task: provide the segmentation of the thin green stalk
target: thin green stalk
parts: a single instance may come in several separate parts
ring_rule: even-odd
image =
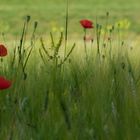
[[[54,48],[55,46],[55,45],[53,37],[52,32],[50,32],[51,42],[52,43],[51,47]]]
[[[96,19],[96,30],[97,44],[97,53],[100,57],[100,39],[101,27],[97,22],[97,16]]]
[[[15,60],[16,62],[16,46],[14,49],[14,54],[11,64],[12,68],[14,65]]]
[[[110,61],[111,59],[112,47],[112,37],[111,36],[112,30],[110,32],[110,36],[109,43],[110,43],[109,47],[109,51]]]
[[[30,20],[30,16],[27,16],[23,26],[23,31],[22,31],[22,35],[21,35],[20,44],[18,48],[18,53],[19,53],[19,63],[20,63],[23,56],[22,56],[24,54],[24,48],[23,48],[24,47],[24,44],[26,39],[27,30],[28,30],[28,24]],[[23,62],[22,62],[23,63]],[[23,64],[22,65],[23,65]]]
[[[65,63],[65,62],[69,57],[75,47],[75,43],[74,43],[71,49],[68,54],[67,54],[63,60],[59,65],[60,66]]]
[[[65,46],[64,51],[64,59],[66,54],[67,49],[67,45],[68,37],[68,22],[69,18],[68,20],[69,10],[69,6],[68,8],[69,4],[69,1],[67,0],[66,7],[66,14],[65,27],[65,44],[64,48]]]
[[[84,27],[84,39],[83,37],[84,42],[84,46],[86,57],[86,61],[88,59],[87,48],[86,40],[87,32],[87,31]]]
[[[21,34],[20,44],[18,48],[19,58],[19,64],[21,60],[22,51],[22,48],[24,36],[26,27],[26,22],[25,20],[23,27],[22,36]]]
[[[39,53],[42,60],[45,65],[46,65],[46,61],[42,53],[41,49],[39,49]]]
[[[106,38],[107,32],[108,28],[107,30],[109,16],[109,12],[107,12],[106,15],[106,20],[105,27],[105,31],[103,39],[103,45],[104,43]]]
[[[37,22],[35,22],[34,28],[31,39],[31,48],[28,54],[24,64],[23,67],[23,71],[25,71],[26,66],[32,51],[34,43],[35,34],[37,26]]]

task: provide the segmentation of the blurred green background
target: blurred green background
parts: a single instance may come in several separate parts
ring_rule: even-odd
[[[0,33],[4,32],[4,33],[12,36],[16,36],[20,34],[23,24],[24,17],[27,15],[31,15],[32,18],[31,27],[34,21],[38,21],[39,23],[38,30],[38,34],[45,34],[53,30],[62,30],[65,26],[65,18],[66,4],[66,0],[21,0],[23,1],[17,0],[0,0],[0,18],[1,16],[0,25]],[[140,33],[140,22],[139,15],[140,9],[139,4],[140,6],[140,1],[138,0],[97,0],[99,1],[93,0],[70,0],[69,3],[69,33],[72,34],[77,34],[83,32],[80,30],[82,30],[80,26],[79,25],[79,20],[86,18],[93,19],[91,20],[95,21],[97,15],[99,21],[103,24],[105,23],[105,17],[107,10],[110,14],[110,17],[109,22],[112,23],[115,21],[123,19],[127,19],[131,22],[131,26],[128,31],[138,34]]]

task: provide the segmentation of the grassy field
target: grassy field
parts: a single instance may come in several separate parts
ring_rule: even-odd
[[[64,28],[65,21],[63,20],[65,19],[66,1],[56,0],[47,1],[43,0],[36,0],[32,2],[32,0],[28,1],[26,0],[21,2],[17,0],[13,0],[9,1],[5,0],[0,2],[0,18],[1,16],[0,26],[1,32],[5,32],[8,35],[19,35],[20,32],[22,27],[23,22],[23,18],[27,15],[31,15],[32,19],[32,21],[38,21],[39,23],[38,33],[43,34],[45,34],[55,28],[59,29],[58,30],[62,27]],[[119,0],[114,1],[112,0],[102,0],[94,2],[93,0],[85,0],[87,1],[81,0],[80,2],[77,0],[73,0],[69,2],[69,28],[70,26],[69,32],[73,34],[81,33],[81,30],[79,26],[79,20],[85,18],[89,18],[93,20],[95,22],[96,15],[103,24],[104,21],[106,12],[110,12],[110,23],[114,23],[118,20],[126,19],[130,20],[131,24],[131,26],[129,30],[133,32],[138,33],[140,32],[139,23],[140,25],[139,16],[139,11],[140,13],[139,7],[140,3],[139,0],[129,0],[125,1]],[[59,2],[59,7],[58,5]]]
[[[0,2],[0,13],[1,19],[0,23],[1,41],[5,46],[8,52],[7,56],[3,57],[0,56],[0,140],[140,140],[140,85],[139,40],[139,6],[140,2],[136,0],[121,1],[123,0],[112,1],[102,0],[93,2],[93,0],[80,1],[74,0],[69,3],[68,43],[65,38],[65,20],[66,2],[59,0],[53,0],[48,2],[44,0],[36,0],[32,1],[24,0],[22,3],[16,0],[6,1]],[[83,40],[84,33],[79,21],[86,18],[94,20],[95,29],[90,29],[87,33],[93,35],[93,41],[89,40]],[[2,91],[1,89],[4,85],[1,76],[11,81],[11,87]],[[126,18],[130,26],[128,29],[123,23],[123,28],[119,27]],[[96,15],[98,18],[98,22],[103,26],[103,31],[100,25],[96,25]],[[108,10],[110,13],[108,23],[106,13]],[[38,21],[38,27],[34,26],[34,21]],[[0,55],[3,53],[0,46]],[[64,34],[59,34],[62,29]],[[28,17],[25,15],[31,15],[31,19]],[[25,28],[22,27],[25,23]]]

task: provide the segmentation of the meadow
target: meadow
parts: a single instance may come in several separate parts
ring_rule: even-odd
[[[65,15],[66,5],[66,1],[56,0],[47,1],[45,0],[34,0],[34,2],[31,0],[30,1],[26,0],[22,1],[22,2],[18,0],[9,0],[11,1],[5,0],[1,0],[0,3],[0,15],[1,19],[0,24],[1,32],[5,32],[7,35],[18,35],[20,34],[23,22],[23,18],[27,15],[31,15],[32,19],[38,21],[39,23],[38,33],[45,34],[52,30],[54,28],[58,28],[58,29],[62,27],[65,28]],[[119,0],[114,1],[112,0],[98,0],[100,1],[86,0],[87,1],[81,0],[73,0],[69,1],[69,28],[70,26],[69,32],[74,34],[81,33],[82,31],[77,22],[85,17],[85,18],[89,18],[94,20],[94,22],[97,15],[99,19],[102,24],[104,22],[106,12],[110,12],[110,17],[111,15],[110,22],[112,23],[118,21],[118,20],[127,19],[131,21],[131,26],[130,30],[136,32],[136,33],[140,33],[139,24],[140,24],[139,17],[139,4],[140,4],[139,0],[129,0],[125,1]],[[59,2],[59,6],[57,5]]]
[[[68,16],[67,13],[66,2],[59,0],[53,0],[48,2],[44,0],[40,0],[30,1],[26,0],[21,2],[17,0],[8,1],[0,1],[0,14],[1,18],[0,25],[1,38],[0,47],[0,140],[140,140],[140,89],[139,36],[139,20],[138,16],[139,10],[139,0],[134,0],[122,1],[102,0],[93,2],[92,0],[81,1],[75,0],[69,2]],[[91,21],[84,21],[88,19]]]

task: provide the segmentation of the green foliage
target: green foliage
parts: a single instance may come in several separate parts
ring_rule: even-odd
[[[29,45],[26,44],[26,35],[29,22],[29,15],[25,20],[25,22],[19,45],[15,46],[14,53],[10,53],[8,58],[2,60],[0,73],[5,75],[11,79],[13,84],[11,88],[0,92],[0,136],[1,140],[10,139],[19,140],[27,140],[31,139],[36,140],[43,140],[47,139],[52,140],[58,139],[63,140],[89,140],[107,139],[112,140],[139,139],[140,123],[139,115],[140,117],[140,98],[139,94],[140,88],[140,81],[139,62],[135,63],[132,56],[135,54],[135,51],[124,45],[120,39],[116,41],[117,36],[119,35],[118,28],[112,28],[99,36],[97,34],[97,39],[99,39],[92,47],[87,49],[88,60],[84,56],[85,52],[82,51],[82,47],[78,48],[79,55],[76,55],[75,44],[70,48],[68,43],[68,49],[65,56],[60,51],[64,52],[63,34],[62,32],[56,44],[53,36],[50,32],[51,44],[48,48],[44,43],[43,38],[40,39],[40,43],[36,44],[35,33],[37,23],[35,22],[33,33],[31,37],[31,41]],[[110,37],[112,37],[113,32],[117,33],[113,40],[112,38],[108,39],[104,38],[105,35]],[[100,53],[97,51],[100,47]]]
[[[90,14],[92,18],[94,14],[90,13],[91,9],[95,12],[100,6],[103,10],[113,7],[116,15],[120,15],[124,8],[135,9],[136,5],[130,0],[124,7],[122,0],[114,1],[110,1],[103,0],[99,1],[95,4],[92,0],[82,1],[79,5],[79,1],[75,1],[69,9],[70,17],[65,18],[70,21],[66,23],[65,35],[62,31],[56,40],[57,34],[50,32],[50,41],[46,40],[44,36],[44,28],[49,27],[50,19],[55,20],[65,16],[62,9],[66,6],[62,2],[59,7],[56,1],[47,2],[42,0],[43,3],[37,0],[35,2],[24,0],[20,8],[18,0],[11,0],[9,9],[3,6],[1,14],[3,19],[7,21],[9,25],[1,23],[2,26],[6,25],[2,32],[8,32],[14,24],[15,30],[19,34],[18,26],[16,27],[15,22],[20,13],[18,10],[22,11],[21,17],[29,12],[37,19],[42,21],[39,30],[43,35],[36,38],[36,31],[38,22],[34,22],[33,30],[29,28],[32,23],[29,16],[26,17],[20,39],[13,49],[9,49],[9,55],[0,62],[0,75],[4,75],[12,80],[12,87],[6,90],[0,90],[0,140],[6,140],[80,140],[138,140],[140,136],[140,77],[139,53],[138,48],[133,48],[129,43],[125,42],[123,33],[130,25],[129,20],[124,19],[116,21],[111,24],[108,20],[109,12],[103,19],[107,17],[107,21],[102,26],[98,23],[103,17],[96,19],[95,34],[93,40],[89,43],[85,41],[85,50],[83,45],[67,43],[68,35],[68,25],[72,26],[72,32],[77,31],[80,33],[78,28],[74,26],[78,19],[85,17]],[[62,14],[58,18],[58,10]],[[116,9],[120,9],[120,13],[116,12]],[[138,8],[132,12],[137,13]],[[2,33],[4,40],[6,34]],[[29,7],[25,10],[27,3]],[[8,2],[6,0],[3,4],[4,5]],[[55,9],[50,13],[51,8]],[[46,19],[48,19],[47,26],[46,25]],[[132,18],[131,14],[128,19]],[[86,49],[86,60],[85,57],[85,51]],[[48,16],[45,15],[48,11]],[[64,21],[63,18],[60,23]],[[101,4],[104,4],[103,8]]]

